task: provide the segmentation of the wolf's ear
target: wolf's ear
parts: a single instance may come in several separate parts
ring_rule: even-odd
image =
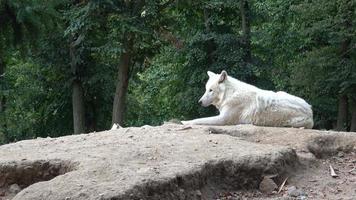
[[[210,71],[207,71],[208,76],[211,77],[215,76],[216,74]]]
[[[220,75],[219,82],[219,83],[223,83],[227,78],[227,72],[224,70],[223,70]]]

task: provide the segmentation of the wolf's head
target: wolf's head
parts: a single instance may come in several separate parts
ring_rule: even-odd
[[[206,84],[206,90],[204,94],[199,101],[202,105],[202,106],[206,107],[210,105],[215,105],[215,106],[219,105],[219,104],[223,97],[225,92],[225,83],[228,77],[227,73],[224,69],[220,74],[216,74],[210,71],[207,72],[209,79]]]

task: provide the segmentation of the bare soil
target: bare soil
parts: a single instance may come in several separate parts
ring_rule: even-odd
[[[260,127],[248,125],[214,127],[202,126],[185,126],[174,124],[166,124],[158,127],[147,126],[134,128],[121,128],[117,130],[55,138],[41,138],[0,146],[0,199],[29,200],[80,200],[93,199],[97,200],[140,199],[188,199],[219,200],[228,199],[356,199],[356,133],[351,133],[284,128]],[[262,190],[261,184],[266,178],[271,179],[273,184],[278,187],[268,192]],[[330,177],[330,165],[335,171],[338,177]],[[286,178],[286,183],[279,194],[277,189]]]
[[[256,200],[263,199],[304,199],[299,197],[290,197],[287,191],[288,187],[294,186],[305,192],[305,199],[311,199],[322,200],[326,199],[345,200],[351,200],[356,199],[356,152],[352,152],[347,154],[342,154],[327,159],[315,160],[303,160],[298,170],[289,172],[284,178],[288,178],[286,183],[279,194],[276,189],[272,194],[264,194],[257,189],[233,191],[225,191],[218,194],[214,199],[227,200],[245,200],[252,199]],[[338,176],[334,178],[330,175],[330,164],[334,169]],[[276,182],[279,186],[283,183],[277,179]]]
[[[293,148],[297,153],[300,164],[297,168],[290,170],[286,175],[274,178],[279,187],[286,178],[287,180],[279,194],[276,189],[272,194],[263,194],[259,189],[232,191],[227,191],[219,194],[215,199],[225,200],[250,199],[303,199],[303,197],[289,197],[287,188],[293,186],[305,192],[305,199],[311,199],[322,200],[326,199],[345,200],[349,200],[356,199],[356,156],[355,141],[356,133],[348,133],[328,131],[323,131],[296,129],[272,128],[275,131],[265,131],[264,127],[244,126],[238,126],[231,130],[223,130],[219,127],[211,127],[207,129],[212,133],[220,134],[220,133],[233,135],[249,141],[266,144],[284,145]],[[333,178],[330,173],[330,165],[338,176]]]

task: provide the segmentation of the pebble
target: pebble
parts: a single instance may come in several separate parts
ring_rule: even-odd
[[[340,152],[339,151],[337,155],[339,158],[343,158],[345,154],[343,154],[345,153],[341,151]]]
[[[259,186],[259,190],[263,193],[268,194],[272,194],[274,190],[278,188],[278,187],[274,181],[270,178],[268,177],[264,177]]]
[[[196,194],[198,197],[202,197],[202,194],[200,190],[196,190]]]
[[[21,191],[21,189],[18,184],[12,184],[9,188],[9,192],[12,193],[17,193]]]
[[[289,188],[288,186],[287,192],[288,196],[292,197],[296,197],[301,198],[303,199],[302,197],[305,197],[304,200],[306,197],[307,196],[305,192],[303,190],[299,189],[298,189],[294,186],[290,186]]]
[[[308,198],[305,196],[299,196],[295,199],[300,200],[306,200]]]

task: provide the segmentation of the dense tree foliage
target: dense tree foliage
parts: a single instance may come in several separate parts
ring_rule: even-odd
[[[313,105],[315,128],[356,131],[356,0],[300,0],[296,1],[288,0],[240,0],[236,1],[220,0],[207,1],[159,0],[146,1],[140,0],[78,0],[74,1],[0,0],[0,141],[4,143],[28,138],[67,135],[109,129],[114,122],[124,126],[157,125],[172,118],[187,119],[211,114],[218,111],[213,108],[202,108],[196,102],[203,93],[207,70],[218,72],[224,69],[232,76],[265,89],[286,91],[304,98]]]

